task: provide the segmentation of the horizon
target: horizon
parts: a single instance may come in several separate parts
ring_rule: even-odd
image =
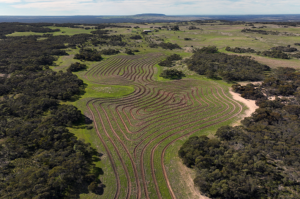
[[[259,1],[239,0],[203,0],[199,1],[193,0],[167,0],[163,1],[153,0],[85,0],[6,0],[0,0],[0,10],[1,16],[72,16],[76,15],[83,16],[87,15],[92,16],[127,16],[136,15],[133,13],[164,13],[169,16],[188,15],[274,15],[283,14],[283,15],[299,13],[300,7],[300,2],[295,0],[263,0]]]
[[[266,16],[279,15],[300,15],[300,14],[294,13],[296,14],[186,14],[170,15],[164,14],[162,15],[169,16],[246,16],[248,15],[255,16],[268,15]],[[145,14],[143,15],[150,14],[161,14],[159,13],[139,13],[141,14],[137,14],[119,15],[89,15],[85,14],[79,15],[0,15],[0,17],[7,16],[21,16],[28,17],[32,16],[49,17],[57,17],[64,16],[62,17],[69,16],[67,17],[82,16],[135,16]]]

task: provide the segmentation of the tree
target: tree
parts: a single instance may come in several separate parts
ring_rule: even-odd
[[[72,63],[67,69],[68,72],[75,72],[85,69],[87,69],[87,66],[84,64],[82,64],[78,62],[74,63]]]
[[[161,77],[169,79],[182,79],[180,78],[185,77],[184,73],[181,71],[176,70],[178,69],[168,69],[170,70],[165,70],[160,74],[160,78]]]

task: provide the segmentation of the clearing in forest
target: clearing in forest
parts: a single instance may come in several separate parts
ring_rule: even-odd
[[[93,120],[97,134],[105,150],[105,155],[109,160],[112,167],[112,175],[108,178],[114,178],[115,186],[110,188],[110,196],[106,193],[105,197],[112,198],[183,198],[184,194],[176,180],[178,169],[173,167],[172,162],[177,155],[178,148],[187,137],[200,134],[207,129],[232,122],[234,118],[242,112],[242,106],[230,98],[227,87],[214,81],[210,81],[198,79],[188,79],[168,81],[157,81],[157,69],[154,65],[166,56],[158,52],[149,54],[128,56],[122,55],[113,57],[101,62],[88,70],[84,76],[87,80],[96,84],[130,86],[134,87],[134,92],[121,98],[94,98],[87,101],[86,106],[89,111],[88,115]],[[104,184],[112,179],[107,178],[101,178]]]

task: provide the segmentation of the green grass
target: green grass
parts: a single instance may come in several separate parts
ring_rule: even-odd
[[[49,26],[48,28],[55,29],[60,29],[60,31],[58,32],[39,33],[33,32],[15,32],[11,34],[5,35],[8,36],[23,36],[38,35],[49,34],[53,34],[54,36],[63,35],[69,35],[82,34],[84,33],[89,34],[93,29],[86,30],[81,28],[77,28],[59,27],[53,27]]]

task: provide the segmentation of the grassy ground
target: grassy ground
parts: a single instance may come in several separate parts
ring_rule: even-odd
[[[226,25],[218,26],[190,24],[180,27],[181,31],[171,31],[163,30],[144,36],[154,41],[163,39],[167,42],[178,43],[183,49],[167,50],[159,48],[149,48],[145,38],[139,41],[129,39],[130,35],[140,32],[144,29],[168,24],[125,24],[133,26],[140,26],[139,29],[114,28],[112,34],[126,34],[124,39],[133,49],[137,49],[141,52],[135,53],[139,61],[132,61],[133,56],[128,56],[123,53],[114,56],[104,56],[104,60],[100,62],[83,62],[89,66],[86,71],[74,73],[84,80],[86,87],[85,92],[76,100],[70,103],[78,107],[87,116],[91,118],[88,106],[95,115],[94,121],[103,137],[114,161],[121,185],[119,198],[125,198],[128,191],[128,183],[131,183],[129,198],[136,198],[137,189],[136,178],[141,184],[141,196],[145,199],[142,172],[143,170],[147,189],[150,198],[158,198],[158,194],[163,198],[172,198],[162,169],[164,165],[168,179],[177,198],[192,198],[187,184],[179,183],[180,169],[176,166],[178,161],[177,151],[190,135],[208,135],[213,136],[219,126],[234,124],[241,113],[234,106],[239,107],[239,103],[230,101],[225,95],[231,97],[227,90],[231,85],[221,81],[210,80],[193,72],[189,71],[184,61],[178,61],[173,67],[184,72],[186,76],[178,84],[158,76],[166,68],[158,66],[158,58],[151,63],[151,67],[143,66],[144,62],[155,54],[162,54],[161,59],[167,55],[177,53],[185,58],[191,56],[192,52],[184,47],[195,48],[211,45],[216,45],[223,53],[234,54],[224,50],[225,46],[252,48],[256,50],[265,50],[278,45],[292,45],[300,41],[300,37],[261,35],[250,33],[240,33],[245,26],[232,26]],[[112,198],[117,189],[117,181],[107,153],[97,134],[95,128],[89,130],[82,126],[78,126],[69,130],[77,136],[90,143],[103,155],[97,165],[103,169],[104,173],[99,177],[106,186],[103,195],[99,196],[92,194],[83,194],[80,198]],[[240,54],[253,57],[258,61],[272,67],[287,66],[299,69],[300,63],[298,59],[284,60],[264,57],[253,54]],[[65,71],[70,64],[79,61],[73,59],[74,54],[78,52],[78,49],[69,49],[69,56],[61,56],[56,62],[56,66],[51,69]],[[195,105],[201,99],[213,108],[202,111],[195,111],[200,107]],[[291,28],[285,29],[271,26],[267,29],[297,33],[300,28]],[[84,29],[77,29],[64,28],[64,34],[74,34],[83,33]],[[204,91],[202,98],[192,98],[195,87]],[[194,104],[192,109],[188,109],[184,106],[180,106],[180,101],[189,97],[190,99],[184,102],[188,105]],[[147,74],[152,74],[154,81],[146,82],[141,78]],[[95,49],[113,48],[119,49],[123,52],[123,48],[112,46],[102,46]],[[200,30],[188,30],[189,25],[196,25]],[[141,97],[136,93],[139,89],[144,93]],[[130,60],[123,64],[118,64],[124,59]],[[151,163],[155,170],[155,174],[151,173]],[[193,124],[186,124],[196,119],[199,119]],[[161,157],[164,152],[163,165],[161,163]],[[188,41],[184,40],[187,36],[193,40]],[[169,97],[167,93],[173,93],[173,98]],[[127,132],[133,132],[141,130],[139,133],[133,134]],[[138,172],[136,177],[133,164]],[[157,182],[159,194],[156,189],[155,181]],[[128,176],[124,175],[127,168]],[[170,109],[173,105],[178,108]],[[151,160],[151,153],[155,159]],[[247,108],[242,105],[243,111]],[[184,123],[187,126],[179,126]],[[178,114],[182,110],[182,115]]]
[[[81,28],[77,28],[59,27],[53,27],[49,26],[48,28],[55,29],[60,29],[60,31],[58,32],[41,33],[29,32],[15,32],[11,34],[6,35],[9,36],[24,36],[35,35],[52,34],[55,36],[62,35],[72,35],[85,33],[88,34],[92,31],[94,30],[92,29],[86,30]]]

